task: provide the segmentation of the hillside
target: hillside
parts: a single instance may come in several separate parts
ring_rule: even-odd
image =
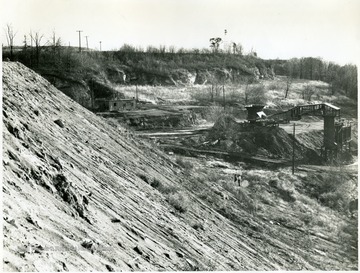
[[[120,271],[247,270],[357,270],[357,227],[355,221],[349,218],[344,210],[336,210],[317,203],[314,181],[325,181],[330,178],[323,173],[291,175],[287,170],[272,171],[266,170],[247,170],[239,165],[228,165],[233,169],[242,170],[249,185],[246,189],[236,187],[233,182],[233,173],[216,168],[208,162],[175,159],[161,151],[154,145],[135,136],[118,124],[111,123],[87,110],[61,92],[42,77],[20,63],[4,62],[3,67],[3,195],[4,271]],[[340,172],[342,179],[340,185],[352,192],[356,179],[352,173],[348,174]],[[319,195],[326,200],[330,195]]]
[[[94,109],[94,98],[135,97],[135,85],[146,92],[143,96],[147,97],[154,93],[159,94],[150,101],[162,99],[162,92],[169,93],[171,98],[177,97],[179,92],[190,92],[196,103],[202,103],[201,98],[205,95],[198,96],[198,91],[206,89],[207,94],[211,92],[220,93],[223,86],[231,92],[230,101],[242,103],[240,99],[231,95],[249,86],[265,81],[270,82],[266,91],[273,91],[280,82],[281,88],[281,94],[299,84],[305,84],[309,86],[303,95],[310,96],[307,100],[311,100],[311,95],[318,96],[317,90],[326,87],[326,95],[342,101],[344,97],[357,101],[357,67],[350,64],[343,66],[317,58],[308,57],[286,60],[265,60],[250,54],[246,55],[225,53],[211,53],[207,51],[193,50],[173,52],[168,50],[152,48],[146,51],[124,46],[116,51],[84,51],[80,53],[76,47],[52,46],[17,48],[12,56],[6,46],[3,51],[3,59],[9,58],[20,62],[31,68],[44,77],[57,88],[88,109]],[[247,92],[255,91],[250,88]],[[278,78],[283,78],[279,83]]]
[[[110,97],[118,94],[114,88],[118,85],[139,85],[179,87],[196,85],[237,83],[246,80],[255,80],[261,78],[273,78],[274,74],[271,63],[253,56],[244,56],[229,54],[176,53],[111,51],[105,52],[85,52],[79,53],[77,49],[65,47],[42,47],[36,56],[34,48],[15,52],[13,58],[32,68],[48,80],[59,89],[85,107],[90,108],[92,95],[96,98]],[[3,59],[9,58],[9,51],[3,51]]]

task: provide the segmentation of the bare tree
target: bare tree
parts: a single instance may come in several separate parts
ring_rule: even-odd
[[[244,93],[245,99],[244,97],[245,103],[246,106],[248,104],[249,94],[249,81],[247,78],[245,81],[245,89]]]
[[[44,35],[40,35],[39,32],[35,32],[35,34],[32,33],[32,31],[30,31],[30,38],[33,43],[34,41],[35,47],[35,52],[37,65],[39,65],[40,54],[41,48],[41,41]]]
[[[27,35],[24,35],[24,39],[23,41],[24,47],[25,52],[28,46],[27,41]]]
[[[307,101],[311,101],[311,99],[315,92],[314,87],[309,84],[306,84],[303,89],[302,92],[302,99],[306,100]]]
[[[292,82],[292,77],[288,76],[287,75],[286,82],[285,97],[286,99],[289,93]]]
[[[54,53],[55,53],[57,48],[61,47],[62,43],[62,41],[60,37],[56,37],[56,34],[54,30],[51,37],[51,44],[53,48]]]
[[[233,53],[236,54],[240,55],[241,57],[243,54],[243,46],[239,43],[233,43]]]
[[[174,54],[176,50],[175,51],[175,46],[171,45],[173,46],[169,46],[169,53],[170,53]]]
[[[8,45],[10,48],[10,59],[13,60],[13,53],[14,39],[16,35],[16,31],[15,33],[11,24],[7,24],[5,29],[4,30],[5,32]]]
[[[248,81],[245,88],[245,104],[260,104],[265,105],[267,101],[266,95],[265,88],[263,84],[258,84],[249,86],[249,85]]]
[[[210,38],[210,47],[213,48],[213,52],[216,53],[218,52],[219,47],[222,40],[220,37],[216,37],[218,38]]]

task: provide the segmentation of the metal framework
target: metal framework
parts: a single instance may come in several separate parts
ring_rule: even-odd
[[[269,118],[280,121],[284,121],[287,122],[291,120],[297,120],[301,119],[301,116],[304,115],[323,116],[323,117],[327,116],[334,117],[340,117],[340,108],[328,103],[323,103],[319,104],[301,105],[292,108],[286,111],[274,114],[269,116]]]
[[[292,108],[286,111],[274,114],[269,116],[269,118],[275,121],[280,122],[288,122],[291,120],[300,120],[303,115],[322,116],[324,119],[324,138],[322,150],[323,157],[326,159],[332,158],[336,156],[337,152],[342,150],[344,146],[350,148],[351,134],[351,123],[342,119],[340,119],[341,115],[340,108],[333,105],[329,103],[320,103],[322,104],[300,105]]]

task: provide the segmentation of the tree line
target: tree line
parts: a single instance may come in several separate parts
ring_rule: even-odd
[[[265,62],[272,66],[276,75],[288,76],[286,98],[292,79],[298,79],[319,80],[329,83],[332,96],[339,91],[351,98],[357,99],[357,67],[352,64],[348,64],[341,66],[333,62],[324,61],[320,58],[306,57],[302,58],[295,58],[288,60],[269,60]],[[133,58],[140,53],[152,54],[157,56],[162,55],[192,55],[190,60],[186,60],[193,64],[194,68],[201,66],[207,67],[211,63],[217,64],[224,63],[229,67],[232,67],[246,71],[246,64],[255,62],[261,59],[255,58],[256,54],[253,50],[247,55],[243,55],[243,48],[240,43],[230,43],[225,51],[220,48],[220,44],[223,42],[221,38],[217,37],[208,39],[210,43],[209,48],[204,48],[200,49],[196,48],[190,49],[181,48],[177,49],[173,46],[160,45],[159,47],[149,46],[147,48],[135,47],[125,43],[117,52],[119,58]],[[63,41],[54,32],[48,41],[44,42],[44,35],[38,32],[31,32],[24,35],[23,47],[14,47],[14,39],[17,33],[9,23],[4,30],[9,50],[3,50],[3,57],[9,57],[10,61],[16,59],[31,67],[38,67],[42,58],[48,62],[51,60],[54,64],[61,65],[65,65],[69,70],[72,65],[72,55],[75,51],[75,48],[63,46]],[[210,58],[211,55],[217,55],[221,60],[214,60],[215,56]],[[149,65],[154,69],[154,62],[149,62]],[[228,53],[221,56],[213,53]],[[176,60],[171,60],[177,67],[178,63],[173,62]],[[92,55],[99,55],[92,51]],[[181,58],[180,63],[185,62]],[[194,56],[198,56],[195,61]],[[114,59],[114,52],[112,53]]]
[[[300,79],[317,80],[327,82],[330,86],[331,95],[334,95],[338,91],[342,92],[347,96],[351,98],[357,99],[357,69],[356,65],[348,64],[341,66],[333,62],[325,61],[320,58],[306,57],[302,58],[295,58],[284,61],[275,61],[274,68],[275,74],[280,75],[287,76],[289,80],[294,79]]]

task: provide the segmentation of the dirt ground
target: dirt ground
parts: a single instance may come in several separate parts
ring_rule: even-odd
[[[288,134],[293,134],[293,124],[295,124],[295,133],[296,135],[304,133],[308,133],[315,130],[318,131],[323,130],[324,125],[322,120],[318,121],[314,121],[310,122],[306,121],[300,121],[302,120],[298,121],[291,121],[290,123],[284,124],[280,124],[280,127],[284,129]]]

